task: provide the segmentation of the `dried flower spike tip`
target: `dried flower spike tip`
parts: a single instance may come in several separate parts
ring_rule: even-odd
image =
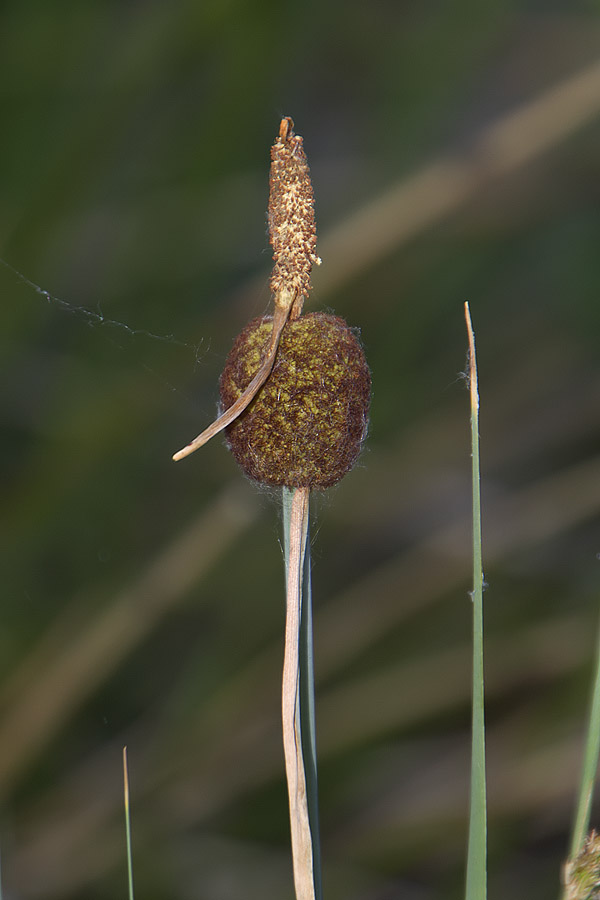
[[[280,306],[291,310],[291,318],[296,319],[300,315],[303,302],[311,290],[311,270],[313,264],[319,265],[321,261],[316,253],[316,230],[314,214],[314,198],[310,172],[303,146],[303,138],[293,133],[293,120],[287,117],[281,120],[279,135],[271,150],[270,190],[268,213],[270,240],[273,247],[274,266],[270,285],[276,307]]]

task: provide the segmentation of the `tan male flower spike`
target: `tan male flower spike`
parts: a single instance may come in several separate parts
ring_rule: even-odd
[[[314,198],[310,174],[301,136],[294,134],[292,118],[286,117],[281,120],[278,138],[271,149],[270,189],[268,213],[270,240],[273,247],[274,268],[270,282],[275,307],[270,340],[259,368],[241,395],[208,427],[189,444],[172,456],[176,461],[188,456],[233,422],[247,408],[271,373],[275,360],[282,331],[289,317],[294,320],[300,315],[303,303],[311,288],[310,276],[312,265],[322,263],[316,253],[316,230],[314,216]]]
[[[311,289],[310,277],[313,264],[320,265],[321,261],[316,252],[316,230],[314,214],[314,195],[302,137],[293,133],[293,120],[287,116],[281,121],[278,139],[271,149],[270,189],[268,215],[270,239],[273,249],[274,267],[270,282],[271,290],[276,308],[290,309],[290,319],[296,319],[300,315],[303,303]]]

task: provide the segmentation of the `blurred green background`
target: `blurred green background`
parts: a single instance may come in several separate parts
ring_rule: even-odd
[[[0,265],[2,378],[2,593],[0,639],[0,827],[5,895],[12,898],[110,898],[126,894],[120,750],[129,747],[137,896],[215,899],[293,898],[278,696],[282,657],[283,577],[278,499],[246,483],[219,438],[181,464],[169,458],[214,417],[219,372],[234,337],[249,319],[268,310],[270,260],[266,224],[269,151],[282,115],[293,116],[312,168],[322,264],[307,309],[333,309],[361,330],[374,384],[369,441],[356,470],[314,504],[313,555],[324,880],[327,900],[432,900],[461,897],[467,829],[470,705],[470,469],[463,302],[470,301],[479,352],[484,525],[490,827],[490,898],[555,896],[572,816],[598,617],[600,492],[600,9],[596,1],[321,2],[6,0],[0,13],[0,256],[25,277]]]

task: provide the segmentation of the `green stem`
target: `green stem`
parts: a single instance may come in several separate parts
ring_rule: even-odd
[[[600,630],[599,628],[597,643],[595,676],[589,715],[589,722],[585,748],[584,759],[575,820],[570,851],[570,858],[574,858],[582,848],[589,828],[590,816],[594,785],[600,751]]]
[[[133,877],[132,849],[129,792],[129,784],[127,754],[127,747],[123,747],[123,765],[124,787],[124,802],[125,816],[126,838],[127,863],[128,873],[128,896],[129,900],[134,900]]]
[[[322,881],[321,866],[316,743],[313,636],[312,617],[312,598],[310,544],[310,530],[307,534],[304,568],[299,667],[300,671],[300,713],[303,755],[305,766],[309,818],[312,838],[315,893],[316,900],[322,900]]]
[[[470,807],[466,886],[466,900],[485,900],[487,893],[487,821],[486,798],[485,743],[483,646],[483,577],[482,554],[479,444],[479,405],[475,343],[468,304],[464,304],[469,338],[469,373],[471,408],[472,479],[473,527],[473,661],[472,684],[472,741]]]

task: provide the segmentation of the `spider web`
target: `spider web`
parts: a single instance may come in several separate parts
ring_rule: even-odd
[[[107,317],[99,310],[95,311],[83,306],[72,303],[51,293],[29,278],[0,256],[0,264],[8,271],[13,274],[18,281],[45,299],[47,303],[52,305],[80,319],[90,326],[106,327],[120,330],[132,337],[144,337],[152,340],[175,345],[188,350],[193,354],[195,367],[200,363],[202,342],[196,344],[179,339],[173,334],[158,334],[146,329],[133,327],[124,322]]]

